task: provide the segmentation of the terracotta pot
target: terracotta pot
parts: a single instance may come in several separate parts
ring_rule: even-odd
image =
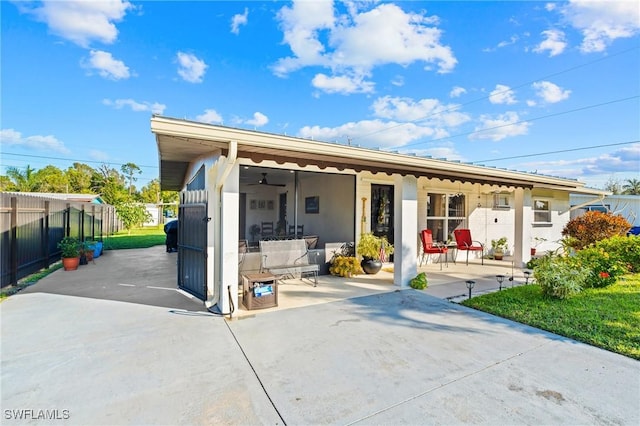
[[[63,267],[65,271],[70,271],[77,270],[79,265],[80,260],[80,256],[75,258],[62,258]]]
[[[534,256],[536,253],[536,248],[531,248],[530,251],[531,256]]]
[[[86,258],[86,259],[88,262],[93,261],[94,255],[94,250],[88,250],[85,252]]]

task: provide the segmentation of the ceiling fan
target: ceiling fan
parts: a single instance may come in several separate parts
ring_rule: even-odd
[[[260,185],[271,186],[282,187],[287,186],[284,184],[274,184],[268,183],[267,178],[267,173],[262,173],[262,179],[257,183]],[[251,184],[254,185],[258,185],[256,184]]]

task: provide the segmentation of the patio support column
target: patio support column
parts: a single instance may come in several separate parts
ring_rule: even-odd
[[[530,189],[516,188],[514,196],[515,200],[514,258],[514,265],[517,267],[523,267],[531,258],[530,253],[531,229],[533,220],[532,213],[532,198]]]
[[[409,281],[417,275],[417,240],[416,236],[418,232],[418,215],[417,178],[414,176],[397,176],[395,181],[394,246],[394,284],[403,287],[408,286]]]
[[[221,270],[216,273],[216,283],[219,293],[218,307],[222,313],[230,312],[229,290],[234,307],[238,310],[238,271],[239,207],[239,164],[235,163],[225,181],[220,194],[220,205],[219,224],[216,228],[219,234],[217,238],[219,245],[217,253],[219,257],[217,260]]]

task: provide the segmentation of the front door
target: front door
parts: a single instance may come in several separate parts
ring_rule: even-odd
[[[377,236],[385,236],[389,242],[393,243],[394,239],[393,217],[394,213],[394,187],[391,185],[383,185],[371,184],[371,232]]]

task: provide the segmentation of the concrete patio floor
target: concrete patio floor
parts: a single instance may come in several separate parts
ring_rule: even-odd
[[[510,276],[510,264],[451,265],[440,273],[439,264],[426,267],[430,283],[428,291],[402,290],[392,284],[388,271],[375,278],[360,275],[349,282],[323,276],[317,287],[293,280],[283,284],[280,308],[252,311],[229,320],[205,311],[202,303],[176,290],[174,255],[154,248],[112,252],[75,272],[57,271],[34,285],[0,303],[2,335],[0,379],[2,424],[139,425],[274,425],[489,424],[493,425],[588,424],[636,425],[640,423],[640,362],[632,359],[452,303],[445,299],[465,292],[464,279],[475,279],[479,290],[496,289],[495,273]]]

